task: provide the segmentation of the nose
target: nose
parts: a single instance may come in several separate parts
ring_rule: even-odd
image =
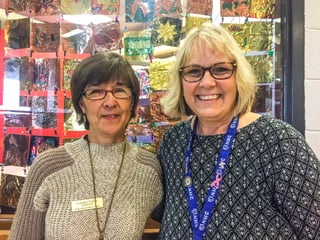
[[[200,81],[199,85],[203,87],[208,87],[215,86],[216,84],[216,79],[213,78],[211,74],[209,69],[205,69],[204,74],[201,80]]]
[[[106,90],[106,94],[104,98],[103,97],[103,102],[104,106],[112,107],[116,105],[116,99],[113,95],[111,90],[107,91]]]

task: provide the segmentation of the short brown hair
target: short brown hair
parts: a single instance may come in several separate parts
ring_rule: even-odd
[[[132,99],[133,101],[131,113],[131,118],[136,116],[136,109],[138,104],[140,92],[140,87],[139,82],[135,73],[132,67],[128,61],[124,57],[119,54],[112,52],[106,52],[104,53],[98,53],[87,58],[83,60],[78,64],[73,73],[70,86],[73,106],[77,114],[78,118],[78,123],[80,124],[84,123],[84,114],[83,114],[79,104],[82,101],[83,93],[88,86],[94,85],[98,85],[112,81],[120,81],[130,88],[132,92]],[[87,130],[89,126],[85,126]]]

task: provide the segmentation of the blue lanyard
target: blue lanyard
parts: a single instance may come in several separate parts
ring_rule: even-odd
[[[220,153],[218,159],[216,167],[214,173],[213,178],[206,200],[202,210],[201,217],[199,210],[194,187],[192,183],[190,168],[190,162],[193,143],[196,128],[198,119],[196,118],[194,123],[194,127],[191,133],[186,153],[185,164],[186,165],[184,182],[188,198],[189,212],[191,220],[192,227],[194,232],[194,240],[202,240],[204,234],[208,223],[212,214],[213,210],[215,206],[219,191],[222,180],[229,157],[234,138],[237,128],[239,120],[239,116],[234,116],[228,127]]]

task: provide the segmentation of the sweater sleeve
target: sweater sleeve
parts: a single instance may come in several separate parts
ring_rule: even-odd
[[[59,170],[72,163],[72,159],[67,154],[63,147],[52,149],[53,150],[48,150],[39,155],[35,162],[33,164],[26,178],[19,201],[19,202],[11,228],[8,240],[37,240],[44,239],[45,227],[45,218],[46,212],[36,210],[34,203],[34,199],[37,192],[45,178],[54,172]]]

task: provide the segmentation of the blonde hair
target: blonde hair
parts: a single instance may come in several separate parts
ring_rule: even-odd
[[[212,23],[204,23],[199,27],[194,29],[189,32],[179,48],[176,61],[170,73],[169,90],[165,96],[160,100],[164,113],[174,118],[181,118],[193,114],[193,113],[184,100],[182,80],[180,73],[180,68],[193,57],[194,49],[196,47],[200,48],[202,51],[211,52],[219,51],[234,61],[238,65],[235,71],[237,91],[236,101],[234,107],[234,115],[241,115],[252,110],[251,109],[255,98],[256,84],[256,79],[251,66],[246,59],[242,50],[229,32],[221,26],[217,26]]]

